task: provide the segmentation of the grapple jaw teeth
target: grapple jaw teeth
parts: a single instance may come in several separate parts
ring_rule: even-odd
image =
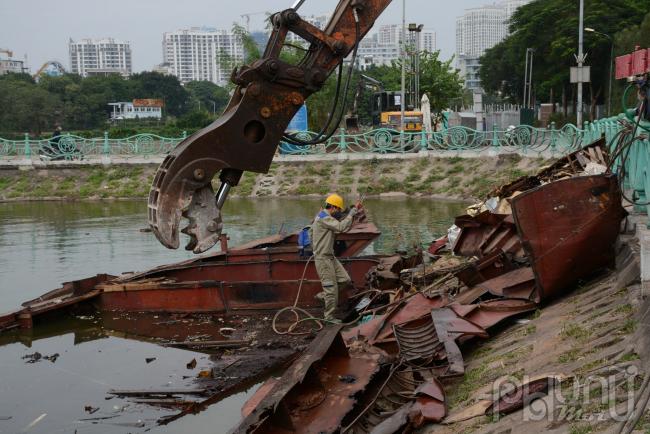
[[[183,212],[183,216],[190,220],[188,226],[181,231],[190,236],[190,240],[185,247],[186,250],[191,250],[195,253],[202,253],[206,251],[216,244],[219,240],[223,226],[220,210],[216,205],[215,195],[213,190],[210,183],[194,192],[190,203],[187,209]]]
[[[216,205],[215,195],[211,185],[211,179],[219,169],[216,164],[212,166],[212,170],[206,172],[199,182],[193,175],[194,170],[184,171],[175,174],[171,179],[167,178],[169,167],[175,158],[170,155],[163,163],[157,173],[149,195],[149,222],[156,237],[165,246],[172,249],[176,249],[180,246],[179,232],[190,236],[184,249],[191,250],[195,253],[204,253],[219,241],[223,225],[220,211]],[[181,229],[181,221],[185,217],[188,221],[187,226]]]

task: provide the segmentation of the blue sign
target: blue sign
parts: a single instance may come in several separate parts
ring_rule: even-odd
[[[307,108],[305,104],[303,104],[294,116],[287,127],[287,131],[308,131],[308,119]]]
[[[307,108],[305,104],[303,104],[294,116],[290,122],[287,128],[287,132],[293,132],[308,131],[308,117]],[[280,145],[280,153],[285,154],[289,154],[294,153],[301,148],[298,146],[282,142]]]

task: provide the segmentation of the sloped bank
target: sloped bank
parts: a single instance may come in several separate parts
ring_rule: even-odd
[[[238,187],[232,191],[233,196],[254,197],[290,197],[325,194],[334,191],[353,196],[368,196],[401,194],[418,197],[433,197],[455,199],[472,199],[481,197],[496,186],[537,170],[545,164],[545,159],[522,157],[518,155],[502,155],[493,157],[461,158],[435,158],[294,162],[273,163],[268,174],[245,173]],[[0,170],[0,201],[31,200],[75,200],[130,199],[146,198],[158,165],[141,165],[85,166],[58,166],[54,168],[25,170],[16,168],[7,168]]]

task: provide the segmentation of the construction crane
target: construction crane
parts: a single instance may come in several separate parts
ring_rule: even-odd
[[[252,16],[265,14],[264,15],[270,14],[266,11],[262,11],[264,12],[260,12],[248,13],[240,15],[241,18],[245,19],[246,25],[246,31],[250,33],[250,17]]]

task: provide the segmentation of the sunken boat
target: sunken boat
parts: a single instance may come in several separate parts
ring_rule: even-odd
[[[92,305],[99,311],[191,313],[232,314],[262,313],[293,305],[306,309],[317,309],[320,303],[314,297],[321,289],[314,262],[310,260],[310,253],[303,250],[298,244],[298,232],[273,235],[230,248],[227,243],[227,236],[222,236],[221,251],[184,261],[161,266],[142,272],[132,272],[117,276],[102,274],[65,283],[60,287],[22,304],[22,308],[0,315],[0,331],[19,327],[30,328],[38,317],[64,312],[80,305]],[[336,242],[336,253],[352,279],[352,285],[340,289],[340,301],[347,300],[353,292],[366,286],[366,275],[371,268],[389,269],[401,260],[400,256],[358,256],[381,234],[376,226],[360,215],[349,231],[338,235]]]

